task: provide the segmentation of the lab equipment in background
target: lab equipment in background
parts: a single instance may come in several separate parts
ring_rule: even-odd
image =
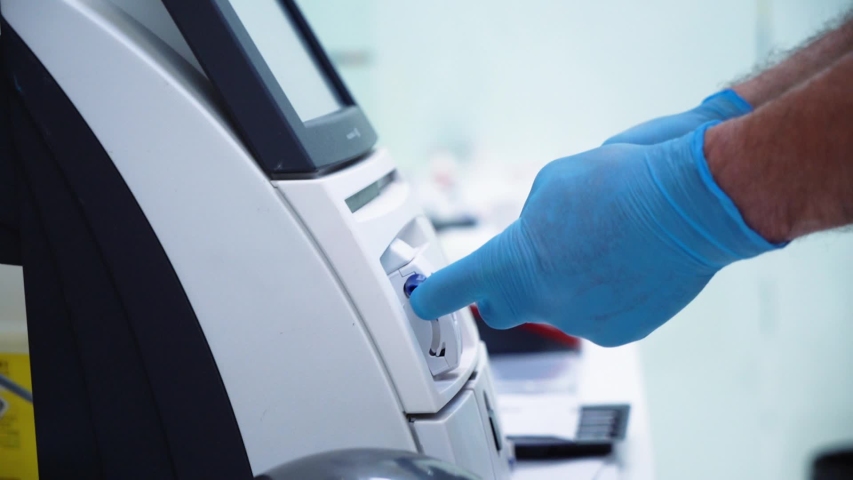
[[[476,306],[470,307],[481,338],[488,346],[490,354],[493,358],[497,356],[540,352],[579,351],[581,347],[581,342],[579,338],[568,335],[556,328],[549,325],[529,323],[511,329],[501,330],[492,328],[483,321]]]
[[[4,59],[12,124],[8,131],[17,151],[21,260],[24,269],[40,464],[43,477],[200,478],[250,478],[307,455],[348,448],[392,448],[422,453],[458,465],[483,478],[508,479],[512,447],[502,433],[487,354],[466,308],[427,322],[413,316],[406,293],[408,279],[447,265],[431,226],[387,151],[374,148],[376,134],[343,84],[293,0],[247,0],[10,0],[2,2]]]
[[[578,416],[576,431],[568,437],[560,436],[519,435],[510,436],[516,446],[516,455],[518,459],[544,459],[588,457],[609,455],[613,450],[615,442],[624,440],[627,428],[630,409],[630,405],[591,405],[581,407]]]
[[[421,176],[421,180],[414,184],[418,197],[421,201],[425,212],[438,233],[448,229],[463,228],[470,228],[478,225],[482,212],[478,212],[465,195],[464,189],[460,184],[460,157],[449,149],[441,149],[434,151],[427,161],[428,174]]]
[[[838,447],[823,452],[817,455],[812,464],[811,480],[844,480],[853,478],[853,448],[848,447],[844,448]]]
[[[625,439],[629,418],[630,404],[608,404],[590,403],[578,390],[579,372],[582,361],[579,353],[570,351],[553,351],[521,354],[500,355],[491,358],[499,406],[505,434],[514,443],[517,460],[562,459],[584,457],[602,457],[612,453],[615,444]]]
[[[5,368],[0,369],[0,388],[4,389],[27,402],[32,402],[32,394],[27,388],[17,383],[13,380],[2,373],[2,370],[6,370],[8,366],[6,360],[1,366]]]

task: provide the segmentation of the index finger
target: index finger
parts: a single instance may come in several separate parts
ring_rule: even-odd
[[[413,311],[422,319],[431,320],[448,314],[465,307],[477,301],[481,287],[478,273],[480,269],[480,252],[479,250],[434,273],[412,292],[410,300]]]

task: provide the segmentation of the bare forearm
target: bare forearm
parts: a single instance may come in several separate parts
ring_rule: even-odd
[[[822,72],[748,115],[719,125],[708,130],[705,140],[705,152],[710,170],[716,181],[733,200],[749,225],[768,240],[776,242],[788,240],[813,232],[853,223],[853,87],[853,51],[842,57]]]
[[[780,96],[793,87],[805,81],[825,69],[847,53],[853,51],[853,15],[849,14],[840,21],[840,26],[831,28],[829,32],[818,35],[783,61],[753,77],[739,83],[732,87],[739,95],[745,99],[754,107],[760,106]]]

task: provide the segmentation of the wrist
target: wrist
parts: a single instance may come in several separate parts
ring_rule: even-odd
[[[783,92],[785,87],[777,85],[769,85],[762,77],[755,77],[732,87],[731,90],[751,105],[757,107],[766,103]]]
[[[662,229],[664,236],[670,238],[694,259],[716,271],[733,262],[753,257],[777,247],[751,228],[744,220],[737,206],[715,181],[709,169],[703,149],[706,131],[719,122],[707,122],[691,133],[674,141],[657,145],[646,156],[646,164],[654,184],[661,196],[654,196],[665,205],[649,209],[655,211],[654,228]]]
[[[746,225],[769,242],[780,243],[790,240],[791,226],[790,217],[786,211],[784,199],[773,194],[768,184],[769,178],[768,169],[760,166],[766,163],[766,159],[754,158],[744,158],[750,156],[749,134],[750,122],[745,119],[716,125],[709,128],[705,133],[703,150],[709,173],[716,185],[730,198]]]

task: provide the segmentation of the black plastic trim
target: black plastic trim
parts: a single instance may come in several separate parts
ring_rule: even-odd
[[[238,133],[263,170],[269,175],[306,174],[319,176],[330,172],[332,167],[357,159],[371,150],[376,142],[377,136],[362,110],[358,107],[293,0],[277,0],[282,3],[328,81],[344,106],[341,110],[303,123],[272,73],[231,6],[228,0],[162,0],[220,96]]]
[[[0,264],[15,265],[20,265],[21,261],[20,235],[18,221],[20,208],[17,196],[17,181],[18,174],[13,162],[13,151],[9,134],[8,102],[4,87],[5,83],[0,77],[0,120]],[[3,64],[2,50],[0,50],[0,69]]]
[[[609,456],[613,451],[613,444],[609,442],[593,443],[580,443],[549,437],[544,438],[536,437],[529,439],[525,437],[510,437],[515,443],[514,451],[517,460],[523,461],[534,460],[546,460]]]
[[[350,167],[359,163],[369,157],[373,152],[372,150],[361,156],[345,161],[327,167],[319,168],[313,172],[297,173],[277,173],[267,174],[270,179],[275,181],[311,179],[320,178],[332,174]]]
[[[520,460],[528,460],[583,457],[608,455],[614,450],[614,442],[624,440],[630,413],[630,404],[615,404],[613,405],[584,405],[581,409],[578,426],[574,439],[570,440],[562,438],[545,436],[510,436],[509,439],[513,441],[516,458]]]

